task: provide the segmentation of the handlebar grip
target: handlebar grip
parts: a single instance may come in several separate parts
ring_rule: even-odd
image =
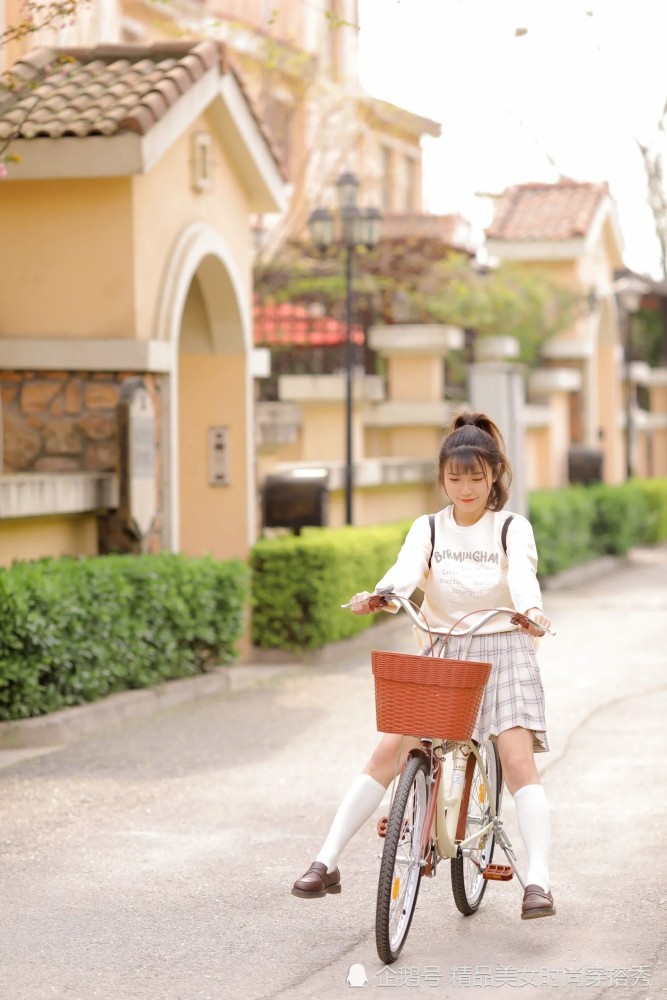
[[[375,611],[387,606],[388,602],[387,598],[383,595],[377,594],[372,594],[368,599],[368,606],[371,611]]]

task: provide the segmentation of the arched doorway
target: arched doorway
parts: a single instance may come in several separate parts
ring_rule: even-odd
[[[254,538],[254,436],[252,430],[252,385],[250,369],[251,335],[248,282],[241,282],[237,263],[222,236],[206,224],[195,224],[184,233],[172,255],[165,283],[160,318],[161,339],[168,339],[175,349],[166,391],[168,423],[164,486],[166,510],[170,520],[169,547],[191,554],[210,553],[219,558],[244,557]]]

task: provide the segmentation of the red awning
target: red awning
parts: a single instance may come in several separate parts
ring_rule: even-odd
[[[317,347],[324,346],[333,346],[346,342],[346,325],[332,317],[312,315],[306,306],[292,303],[266,304],[254,303],[254,341],[256,346],[292,346],[297,345]],[[356,344],[364,344],[365,338],[363,329],[357,325],[352,325],[352,341]]]

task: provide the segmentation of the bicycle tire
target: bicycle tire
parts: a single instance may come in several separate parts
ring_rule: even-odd
[[[482,876],[482,871],[492,860],[495,844],[495,835],[492,830],[485,838],[479,849],[474,849],[470,857],[458,856],[452,860],[450,869],[452,890],[456,907],[465,916],[472,915],[479,907],[487,887],[487,882]],[[484,802],[485,790],[478,763],[476,759],[469,780],[469,796],[463,795],[467,805],[464,839],[472,835],[476,827],[484,826],[491,818],[489,803]],[[502,788],[502,771],[495,741],[488,740],[478,746],[485,766],[497,816],[499,814]]]
[[[421,882],[422,868],[419,849],[427,813],[429,794],[429,763],[426,757],[420,754],[408,757],[394,797],[387,825],[379,875],[376,912],[376,944],[379,957],[387,966],[396,960],[405,942],[412,920]]]

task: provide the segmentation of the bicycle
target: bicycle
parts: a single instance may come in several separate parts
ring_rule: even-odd
[[[422,877],[434,877],[440,861],[451,860],[451,883],[455,904],[462,915],[471,915],[479,908],[489,880],[510,881],[515,874],[523,889],[525,884],[518,870],[514,850],[500,818],[503,778],[495,742],[489,739],[478,744],[471,737],[492,664],[444,657],[448,636],[471,636],[496,615],[508,614],[513,624],[532,624],[554,635],[553,631],[512,610],[491,608],[478,623],[465,631],[454,631],[468,615],[464,615],[451,630],[431,629],[419,608],[411,601],[389,591],[372,595],[368,602],[373,611],[385,606],[391,599],[400,601],[417,627],[429,635],[431,655],[372,651],[372,667],[375,680],[377,730],[418,737],[420,746],[410,751],[391,801],[389,816],[378,823],[378,833],[385,841],[380,866],[376,911],[376,942],[379,958],[386,964],[394,963],[405,943],[413,917]],[[510,864],[492,864],[496,843]],[[442,649],[436,657],[433,637],[443,637]],[[445,795],[445,770],[449,781],[449,793]],[[430,737],[419,736],[417,732],[430,732]]]

